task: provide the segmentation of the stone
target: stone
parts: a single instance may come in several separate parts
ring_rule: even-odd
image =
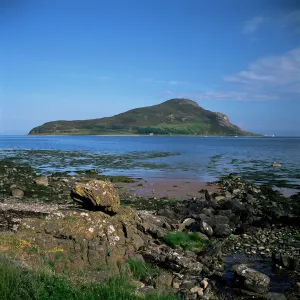
[[[116,213],[120,206],[120,200],[119,195],[117,190],[112,183],[104,181],[98,180],[93,180],[86,183],[80,183],[76,185],[71,194],[73,199],[78,202],[85,206],[95,209],[96,208],[108,213]]]
[[[173,282],[172,287],[175,289],[179,289],[180,287],[180,283],[178,282]]]
[[[270,278],[266,275],[260,272],[250,268],[247,265],[243,264],[237,264],[239,265],[234,265],[232,269],[235,273],[236,275],[236,279],[241,283],[243,287],[251,291],[253,291],[259,293],[264,293],[268,291],[270,282]]]
[[[24,193],[21,189],[15,188],[16,189],[12,189],[11,193],[13,197],[20,198],[22,198],[24,195]]]
[[[43,176],[40,176],[34,179],[34,182],[38,185],[48,186],[49,184],[48,177],[45,175],[41,175]]]
[[[206,289],[208,285],[208,278],[204,278],[201,282],[202,283],[200,283],[204,290],[205,289]]]
[[[270,293],[272,292],[268,293],[263,297],[267,300],[287,300],[286,296],[284,294],[280,293]]]
[[[19,221],[19,225],[14,234],[14,238],[18,241],[16,245],[22,244],[29,245],[20,255],[28,253],[28,265],[43,263],[40,259],[40,253],[45,254],[45,260],[55,260],[56,252],[60,252],[63,258],[61,262],[57,262],[57,269],[55,269],[58,273],[62,272],[66,267],[75,270],[104,267],[107,272],[113,270],[118,271],[118,263],[124,264],[128,258],[139,259],[137,251],[153,238],[136,229],[141,221],[136,211],[128,207],[120,207],[118,214],[110,215],[100,211],[66,210],[54,210],[46,216],[42,218],[30,216]],[[8,250],[18,256],[20,251],[14,245],[10,245]],[[134,245],[134,240],[138,235],[140,238],[137,246]],[[29,252],[31,248],[39,249],[39,251],[33,253]]]
[[[190,289],[191,294],[192,293],[196,293],[199,294],[197,293],[202,292],[202,296],[203,294],[203,289],[200,287],[196,286]]]
[[[204,221],[200,221],[200,228],[202,232],[203,233],[207,235],[207,236],[211,236],[213,235],[213,231],[212,227],[205,222]]]
[[[217,202],[220,201],[224,200],[227,198],[224,196],[216,196],[215,199]]]
[[[217,224],[214,229],[214,235],[217,237],[225,237],[229,236],[232,232],[232,231],[229,225],[228,224],[224,224],[220,223],[221,224]]]
[[[154,280],[154,287],[159,289],[163,288],[167,288],[171,286],[172,284],[173,276],[169,273],[165,271],[162,271]]]
[[[196,221],[195,220],[191,218],[189,218],[185,219],[180,225],[179,223],[178,230],[181,231],[182,231],[186,229],[192,224]]]

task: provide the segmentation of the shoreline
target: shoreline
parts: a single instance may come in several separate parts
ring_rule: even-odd
[[[43,134],[39,135],[35,134],[27,134],[19,136],[28,136],[43,137],[47,137],[51,136],[55,137],[66,136],[70,137],[97,136],[101,136],[115,137],[113,136],[120,137],[203,137],[207,138],[212,137],[221,138],[219,137],[226,138],[251,138],[255,137],[264,138],[270,138],[260,135],[246,135],[242,136],[242,135],[238,136],[230,135],[179,135],[181,134],[175,135],[176,134],[168,135],[152,135],[146,134],[148,135],[136,134],[94,134],[90,135],[86,134],[73,134],[75,135],[67,134],[62,134],[58,135],[52,134]]]

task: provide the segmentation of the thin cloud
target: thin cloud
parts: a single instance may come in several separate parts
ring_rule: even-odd
[[[241,71],[236,74],[224,77],[223,79],[227,82],[240,83],[249,85],[253,85],[267,87],[280,88],[282,91],[290,89],[295,85],[298,85],[300,81],[300,48],[296,48],[282,55],[278,56],[271,56],[263,58],[249,65],[247,69]]]
[[[243,33],[246,34],[251,34],[258,30],[258,29],[262,24],[263,23],[267,20],[267,18],[260,16],[258,16],[246,22],[244,27],[243,29]]]

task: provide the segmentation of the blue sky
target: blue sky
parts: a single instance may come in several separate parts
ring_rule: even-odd
[[[300,135],[300,2],[295,0],[194,0],[112,0],[108,1],[74,0],[2,0],[0,4],[0,134],[26,134],[31,128],[51,120],[62,120],[84,119],[110,116],[137,107],[154,105],[171,98],[182,97],[194,100],[207,109],[227,114],[232,122],[247,130],[270,134]]]

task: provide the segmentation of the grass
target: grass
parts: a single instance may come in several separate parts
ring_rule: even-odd
[[[152,268],[152,266],[148,263],[146,263],[140,260],[129,259],[128,261],[127,261],[134,278],[134,279],[138,280],[142,280],[159,274],[161,270]]]
[[[109,278],[105,283],[73,283],[65,276],[57,276],[48,273],[29,270],[7,259],[7,257],[0,257],[0,291],[2,300],[65,300],[105,300],[103,299],[112,300],[176,300],[175,296],[158,294],[149,294],[142,296],[135,293],[135,289],[130,283],[125,275],[120,275]]]
[[[164,242],[173,248],[175,248],[180,247],[186,250],[192,251],[197,253],[203,251],[206,246],[207,246],[208,242],[209,241],[201,239],[199,235],[195,232],[190,233],[180,232],[172,232],[168,234],[164,237]]]

